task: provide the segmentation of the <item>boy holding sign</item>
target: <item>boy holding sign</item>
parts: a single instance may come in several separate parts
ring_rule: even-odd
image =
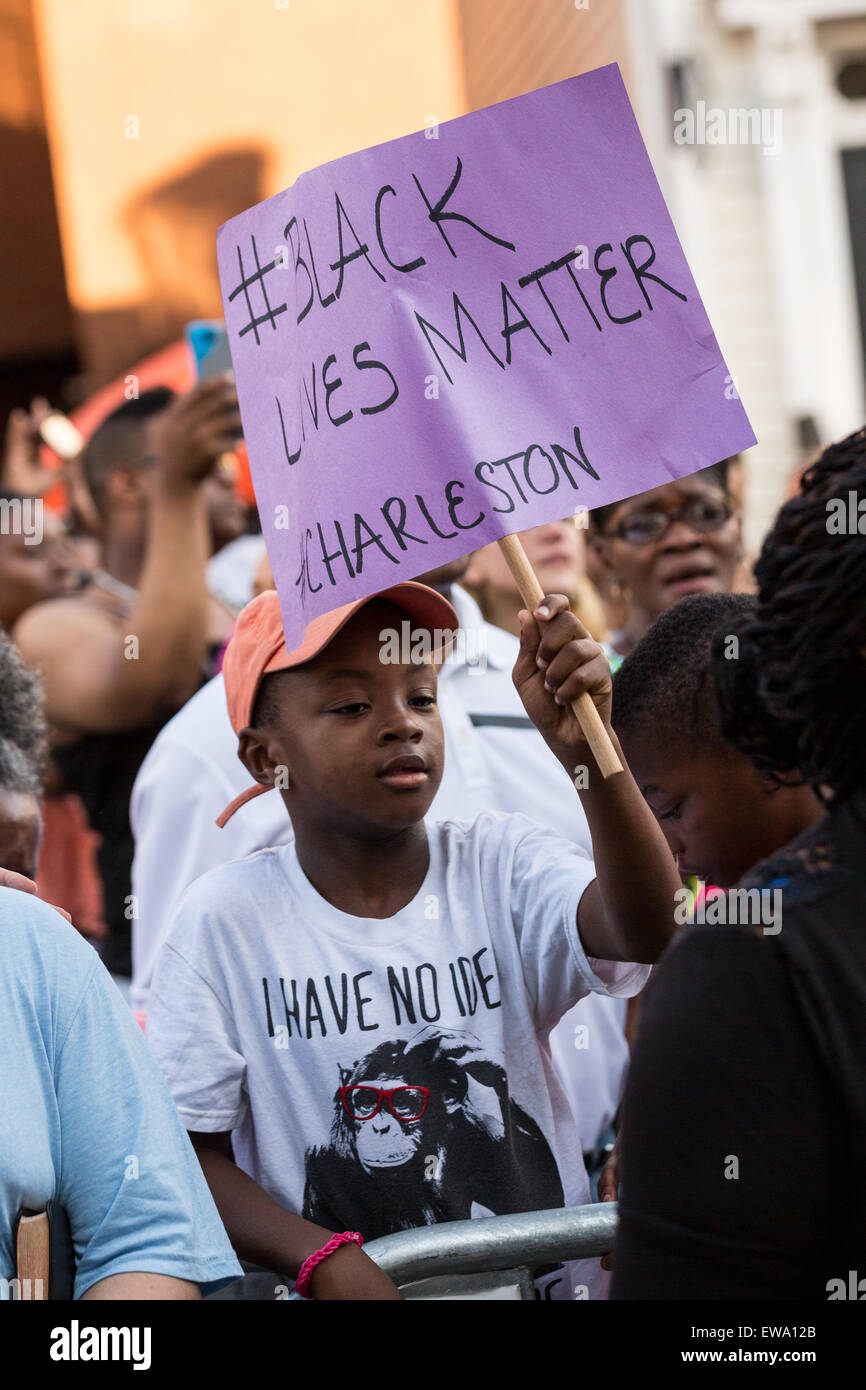
[[[262,790],[278,786],[292,821],[295,841],[205,874],[186,894],[154,974],[148,1028],[236,1248],[258,1264],[299,1273],[299,1287],[318,1297],[393,1297],[394,1288],[348,1241],[445,1220],[582,1203],[590,1196],[574,1119],[554,1074],[546,1038],[557,1020],[586,993],[635,994],[670,937],[679,878],[659,827],[609,742],[610,678],[606,660],[559,595],[544,597],[512,541],[514,531],[672,479],[754,442],[741,405],[724,394],[725,367],[672,227],[616,69],[611,67],[443,125],[436,143],[405,137],[300,175],[293,187],[232,219],[217,235],[223,302],[258,499],[283,610],[274,594],[263,595],[242,614],[223,667],[240,757]],[[424,824],[443,769],[433,653],[386,658],[381,635],[408,616],[423,635],[456,625],[453,611],[426,588],[398,580],[445,564],[495,538],[506,552],[527,606],[514,678],[526,710],[582,797],[596,860],[519,815]],[[587,1296],[598,1265],[550,1282],[557,1296]]]
[[[396,1294],[390,1281],[350,1242],[311,1266],[336,1232],[378,1235],[439,1221],[583,1203],[589,1195],[575,1123],[551,1065],[546,1034],[562,1014],[587,992],[633,995],[672,934],[678,874],[663,837],[627,770],[603,780],[570,705],[587,691],[609,732],[611,683],[606,659],[557,594],[521,617],[521,647],[513,676],[527,712],[576,785],[591,827],[596,866],[575,847],[521,817],[484,814],[472,822],[423,822],[442,773],[442,732],[436,705],[436,672],[421,641],[411,663],[384,662],[380,633],[409,617],[421,636],[457,625],[451,605],[423,585],[404,583],[313,620],[300,647],[287,652],[276,594],[262,594],[242,614],[224,666],[227,698],[242,760],[257,783],[242,799],[277,786],[292,818],[295,842],[213,870],[189,888],[157,965],[147,1028],[236,1250],[256,1263],[295,1274],[315,1298],[388,1298]],[[551,1280],[553,1296],[584,1297],[598,1290],[596,1261]]]

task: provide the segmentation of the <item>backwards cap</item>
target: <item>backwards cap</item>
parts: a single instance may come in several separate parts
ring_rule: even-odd
[[[257,694],[264,675],[301,666],[324,650],[356,612],[373,601],[388,601],[404,609],[417,626],[430,632],[456,632],[460,622],[452,605],[434,589],[413,581],[405,581],[313,619],[307,627],[302,643],[290,653],[286,647],[278,596],[275,590],[267,590],[255,598],[241,611],[224,657],[223,672],[229,717],[236,735],[251,724]],[[252,798],[272,788],[257,783],[235,798],[215,822],[222,828],[235,811]]]

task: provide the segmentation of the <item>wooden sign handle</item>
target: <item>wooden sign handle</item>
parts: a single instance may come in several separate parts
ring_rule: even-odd
[[[580,724],[597,764],[605,779],[614,774],[622,771],[622,766],[596,707],[588,693],[584,693],[571,703],[573,711]],[[538,607],[544,597],[541,586],[531,566],[521,541],[517,535],[513,534],[499,539],[498,543],[520,592],[525,607],[532,613]]]

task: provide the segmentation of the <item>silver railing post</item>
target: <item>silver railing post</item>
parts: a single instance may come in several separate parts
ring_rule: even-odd
[[[616,1231],[617,1203],[608,1203],[445,1223],[392,1234],[365,1245],[365,1251],[397,1284],[439,1275],[472,1273],[523,1266],[533,1267],[565,1260],[600,1256],[612,1249]]]

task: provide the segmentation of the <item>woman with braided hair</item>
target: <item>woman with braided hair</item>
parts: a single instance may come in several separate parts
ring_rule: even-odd
[[[741,631],[741,663],[716,660],[722,733],[759,767],[785,782],[797,770],[827,804],[841,804],[866,783],[866,702],[864,698],[864,647],[866,643],[866,427],[829,448],[803,476],[800,492],[783,507],[765,543],[755,572],[760,594],[757,610]]]
[[[756,566],[758,606],[739,622],[737,660],[718,643],[713,666],[723,732],[758,768],[782,782],[805,780],[828,807],[824,820],[751,872],[739,887],[761,894],[781,892],[782,914],[772,933],[759,927],[708,926],[685,932],[668,952],[647,995],[626,1094],[620,1233],[615,1254],[614,1298],[841,1299],[866,1294],[866,1167],[866,755],[866,429],[828,448],[804,476],[800,491],[779,513]]]

